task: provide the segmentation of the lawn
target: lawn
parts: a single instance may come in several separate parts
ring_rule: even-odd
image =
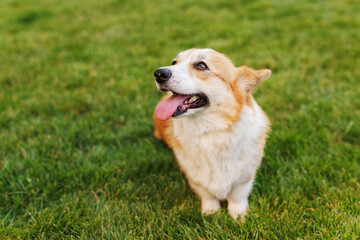
[[[360,6],[357,1],[323,1],[261,0],[251,1],[211,0],[196,2],[188,0],[178,1],[83,0],[71,1],[49,0],[2,0],[0,6],[0,239],[296,239],[358,239],[360,235]],[[270,68],[273,72],[271,78],[258,87],[254,95],[271,120],[272,130],[250,199],[250,210],[244,223],[233,221],[227,213],[225,202],[221,211],[212,216],[201,216],[200,202],[190,189],[180,171],[173,154],[164,144],[153,137],[152,112],[162,94],[155,87],[153,73],[160,66],[169,65],[178,52],[193,47],[212,48],[228,55],[237,66],[245,64],[257,69]]]

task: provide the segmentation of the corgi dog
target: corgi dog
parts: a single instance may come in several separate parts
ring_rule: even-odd
[[[161,67],[154,72],[157,89],[168,92],[156,107],[154,115],[154,134],[156,138],[164,140],[173,151],[180,167],[184,173],[192,190],[197,194],[201,201],[202,213],[206,215],[211,214],[220,209],[220,201],[228,200],[228,212],[234,219],[241,218],[243,221],[248,207],[248,197],[251,191],[256,172],[261,162],[265,143],[270,127],[269,119],[253,98],[252,91],[255,87],[271,75],[271,71],[267,69],[257,71],[245,66],[235,67],[227,57],[211,49],[191,49],[179,53],[173,61],[171,66]]]

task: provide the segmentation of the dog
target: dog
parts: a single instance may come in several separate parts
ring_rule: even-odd
[[[255,87],[271,75],[271,71],[267,69],[255,70],[245,66],[235,67],[226,56],[211,49],[189,49],[178,54],[173,61],[171,66],[161,67],[154,72],[156,85],[159,90],[168,92],[157,106],[154,113],[154,134],[157,139],[164,140],[173,151],[180,167],[186,177],[191,188],[200,198],[202,213],[206,215],[212,214],[220,209],[220,201],[228,200],[228,211],[232,218],[236,219],[241,218],[244,222],[244,217],[248,208],[248,197],[251,191],[257,169],[260,165],[267,136],[270,129],[270,122],[267,116],[253,98],[252,93]]]

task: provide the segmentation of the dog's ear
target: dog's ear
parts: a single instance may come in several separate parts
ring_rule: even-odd
[[[271,74],[271,70],[267,69],[257,70],[252,69],[246,66],[242,66],[235,69],[235,78],[239,86],[241,86],[244,91],[249,92],[253,90],[256,86],[268,78]]]

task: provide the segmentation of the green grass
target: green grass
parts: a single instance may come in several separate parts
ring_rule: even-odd
[[[210,0],[198,2],[190,1],[142,0],[136,1],[114,0],[92,1],[28,0],[2,0],[0,6],[0,238],[6,239],[239,239],[356,239],[360,234],[360,67],[360,6],[357,1],[269,1],[265,0],[251,1]],[[221,212],[209,217],[201,216],[199,200],[189,188],[175,161],[172,152],[152,136],[152,112],[161,95],[155,88],[153,73],[159,66],[169,65],[177,52],[194,47],[210,47],[228,55],[236,65],[247,65],[257,69],[267,67],[273,70],[273,75],[256,90],[255,97],[272,121],[272,130],[250,199],[250,211],[244,224],[231,220],[224,205]]]

